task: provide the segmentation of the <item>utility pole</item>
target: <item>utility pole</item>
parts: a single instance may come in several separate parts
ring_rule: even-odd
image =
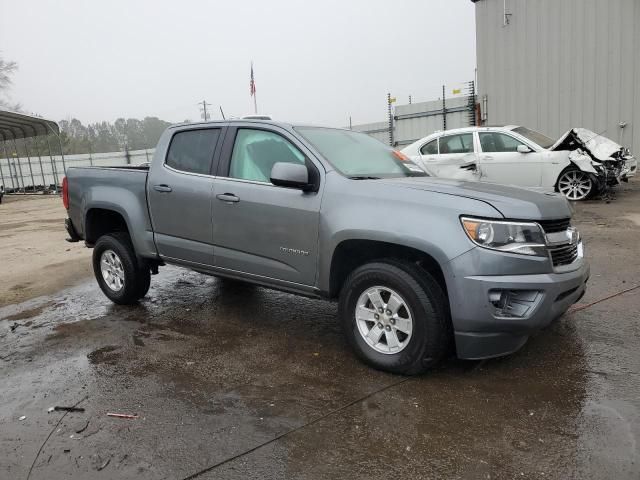
[[[209,106],[212,104],[207,103],[206,100],[202,100],[204,101],[198,103],[198,105],[202,105],[201,112],[202,112],[201,115],[205,122],[208,121],[209,121],[210,117],[207,111],[207,106]]]

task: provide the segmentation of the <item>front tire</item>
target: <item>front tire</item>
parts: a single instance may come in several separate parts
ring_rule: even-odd
[[[348,341],[360,359],[377,369],[400,374],[415,374],[423,372],[440,361],[447,353],[450,343],[450,323],[447,300],[440,286],[429,273],[410,263],[391,260],[387,260],[364,265],[354,270],[344,283],[339,300],[339,316]]]
[[[557,190],[569,200],[574,201],[578,201],[585,200],[593,195],[596,190],[596,183],[592,175],[577,168],[574,167],[568,168],[561,173],[557,182]]]
[[[147,265],[139,265],[128,234],[119,232],[106,235],[99,238],[95,245],[93,253],[93,267],[95,276],[102,291],[112,302],[122,305],[129,305],[134,304],[147,293],[150,283],[150,271]]]

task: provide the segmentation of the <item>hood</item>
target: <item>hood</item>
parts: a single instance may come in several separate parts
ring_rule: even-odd
[[[584,128],[573,128],[560,137],[556,142],[549,150],[575,150],[579,148],[586,150],[594,157],[598,160],[603,161],[610,160],[614,157],[621,156],[624,152],[624,147],[601,135]]]
[[[571,217],[571,209],[566,199],[561,195],[549,192],[542,193],[528,189],[488,183],[472,182],[429,177],[407,177],[409,178],[386,179],[374,180],[390,186],[414,189],[473,199],[487,203],[497,210],[506,218],[512,219],[533,220],[558,219]]]

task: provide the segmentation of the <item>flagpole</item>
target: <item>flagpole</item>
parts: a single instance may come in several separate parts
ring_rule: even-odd
[[[251,95],[253,96],[254,106],[254,114],[257,114],[258,110],[257,109],[257,99],[255,83],[253,65],[253,61],[251,61],[251,72],[250,79]]]

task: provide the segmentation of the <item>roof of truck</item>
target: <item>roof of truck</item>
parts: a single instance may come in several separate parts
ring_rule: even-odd
[[[286,129],[290,129],[298,127],[330,128],[343,130],[344,128],[309,124],[307,123],[294,123],[271,120],[250,119],[236,118],[231,119],[195,122],[186,122],[174,124],[169,128],[200,125],[214,125],[243,124],[270,125],[277,126]]]

